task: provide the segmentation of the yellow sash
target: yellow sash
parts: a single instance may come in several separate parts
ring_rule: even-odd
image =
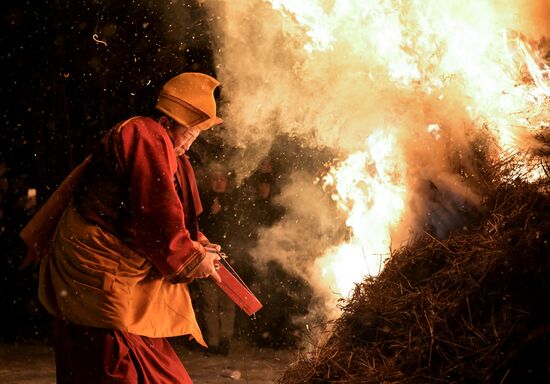
[[[115,237],[98,226],[85,221],[70,203],[58,224],[51,249],[41,261],[40,272],[39,299],[51,314],[74,323],[88,326],[117,329],[140,335],[151,337],[170,337],[188,334],[202,345],[206,346],[196,320],[187,285],[170,283],[154,272],[152,264]]]

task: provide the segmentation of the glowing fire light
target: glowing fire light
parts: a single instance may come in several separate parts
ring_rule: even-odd
[[[336,191],[332,196],[339,206],[349,214],[346,223],[350,228],[352,233],[351,240],[328,251],[326,256],[318,261],[324,279],[335,285],[333,289],[344,296],[349,294],[354,284],[360,282],[366,275],[375,276],[380,272],[382,264],[389,255],[391,243],[390,228],[399,221],[405,205],[405,174],[404,163],[394,138],[381,131],[377,131],[366,139],[366,151],[351,154],[348,158],[331,169],[324,179],[324,186],[328,189],[332,188]]]
[[[535,89],[546,96],[550,96],[550,67],[540,59],[538,53],[532,51],[525,43],[518,38],[516,41],[521,55],[521,57],[527,66],[530,74],[537,87]]]
[[[319,61],[325,54],[330,61],[331,51],[348,52],[377,85],[384,82],[395,95],[412,93],[428,101],[431,96],[434,105],[448,105],[442,103],[458,103],[464,117],[469,119],[468,124],[476,128],[488,127],[495,137],[501,151],[522,148],[521,135],[529,130],[534,116],[546,124],[548,98],[550,94],[550,69],[518,35],[508,30],[513,12],[499,10],[497,2],[479,0],[463,1],[411,0],[406,2],[385,0],[303,0],[270,0],[271,6],[298,23],[308,39],[303,48]],[[324,180],[326,188],[333,190],[333,198],[348,215],[346,224],[351,228],[351,240],[328,250],[315,264],[332,289],[346,296],[355,283],[367,275],[377,275],[391,248],[391,230],[402,218],[409,186],[405,177],[407,160],[399,147],[411,144],[405,141],[410,127],[395,129],[378,130],[369,135],[362,150],[352,153],[328,172]],[[443,142],[441,134],[446,122],[438,115],[424,123],[424,133],[432,136],[438,144]],[[532,80],[531,84],[521,80],[527,72]],[[365,132],[373,132],[373,127],[366,127]]]

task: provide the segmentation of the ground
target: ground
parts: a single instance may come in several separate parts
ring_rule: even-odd
[[[218,356],[206,356],[203,351],[189,348],[185,345],[174,343],[174,347],[184,363],[195,384],[227,383],[236,382],[255,384],[261,384],[274,383],[278,377],[295,355],[294,351],[277,349],[261,348],[242,341],[236,340],[228,357]],[[53,350],[48,343],[31,343],[26,345],[0,344],[0,384],[55,384],[55,370]],[[241,377],[237,380],[222,376],[236,370],[239,371]]]

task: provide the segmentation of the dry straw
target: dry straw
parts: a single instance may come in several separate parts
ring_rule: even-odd
[[[404,247],[394,253],[379,276],[367,279],[356,287],[353,295],[343,306],[343,315],[335,321],[325,341],[290,365],[278,381],[285,384],[318,383],[511,383],[550,382],[550,207],[548,167],[543,152],[529,158],[533,167],[537,165],[547,173],[537,184],[525,181],[528,168],[522,166],[528,157],[516,155],[502,161],[483,174],[485,194],[483,213],[470,228],[453,233],[446,240],[440,240],[427,233],[421,234]]]

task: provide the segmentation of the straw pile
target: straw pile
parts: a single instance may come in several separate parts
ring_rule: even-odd
[[[487,180],[500,180],[496,185],[492,185],[484,203],[486,215],[472,229],[453,234],[441,241],[426,233],[395,253],[377,278],[368,278],[356,287],[354,294],[344,305],[342,316],[334,322],[324,342],[289,366],[278,383],[515,383],[550,382],[550,201],[548,176],[536,184],[527,183],[520,175],[510,182],[510,169],[514,169],[513,161],[499,167],[500,174],[491,176]]]

